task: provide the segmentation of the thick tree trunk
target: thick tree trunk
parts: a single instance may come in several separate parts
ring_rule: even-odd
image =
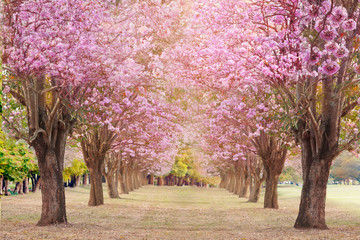
[[[37,181],[34,189],[33,192],[38,192],[41,188],[42,177],[41,179],[40,177]]]
[[[249,193],[250,179],[249,174],[246,172],[244,172],[244,174],[241,180],[242,180],[240,194],[239,192],[239,197],[243,198],[247,198],[249,197]]]
[[[29,192],[29,179],[27,176],[23,182],[23,192],[26,194],[30,193]]]
[[[230,180],[229,172],[226,172],[225,175],[223,186],[224,189],[228,190],[229,186]]]
[[[261,131],[260,136],[255,137],[252,142],[256,149],[257,153],[261,158],[265,170],[266,176],[266,186],[264,204],[264,208],[271,208],[278,209],[277,186],[279,176],[283,169],[286,158],[287,153],[287,149],[280,140],[282,139],[277,137]]]
[[[24,194],[24,190],[23,192],[24,189],[24,186],[23,181],[20,181],[18,184],[18,193],[20,194]]]
[[[261,187],[263,180],[261,180],[258,178],[254,178],[254,183],[251,190],[249,198],[249,200],[247,201],[251,202],[255,202],[255,203],[259,201],[261,189]]]
[[[235,173],[235,179],[234,179],[235,181],[234,194],[239,195],[240,195],[242,187],[242,181],[243,173],[241,171],[237,171],[239,172]]]
[[[223,174],[221,174],[220,177],[221,180],[219,184],[219,188],[223,188],[224,186],[225,179],[225,175]]]
[[[115,172],[109,172],[106,176],[105,174],[106,179],[107,187],[108,194],[110,198],[120,198],[117,186],[116,185],[116,177],[114,173]]]
[[[184,177],[180,177],[178,182],[178,186],[182,186],[184,181]]]
[[[81,182],[81,177],[83,176],[76,176],[75,179],[75,187],[79,187]]]
[[[11,193],[7,190],[9,190],[9,180],[6,179],[5,182],[4,195],[7,196],[11,196]]]
[[[277,188],[279,175],[276,174],[272,172],[266,174],[266,186],[264,200],[264,208],[270,208],[279,209],[278,200]]]
[[[20,184],[18,181],[15,185],[13,192],[16,193],[18,193],[19,195],[20,191]]]
[[[329,176],[331,161],[322,159],[317,160],[311,159],[304,159],[304,161],[312,163],[305,169],[303,169],[303,184],[299,209],[299,213],[294,226],[296,228],[307,228],[328,229],[325,220],[325,209],[326,197],[327,183]],[[310,152],[312,150],[303,147],[302,150],[304,158],[309,158],[312,156]],[[308,153],[304,153],[305,150]]]
[[[231,176],[231,177],[229,189],[230,192],[232,193],[236,192],[235,191],[236,180],[235,175],[232,171]]]
[[[150,174],[149,177],[149,183],[147,184],[152,185],[154,184],[154,176]]]
[[[0,195],[3,195],[3,181],[4,177],[2,176],[0,176]]]
[[[63,162],[64,158],[58,159],[54,151],[52,151],[44,146],[43,145],[43,149],[38,149],[42,147],[37,145],[37,153],[40,152],[40,154],[37,154],[38,158],[39,169],[41,177],[41,185],[42,205],[42,209],[41,218],[37,224],[39,226],[43,226],[52,224],[65,223],[67,222],[66,214],[65,201],[65,191],[63,181]],[[65,141],[64,146],[65,148]]]
[[[122,162],[120,166],[121,166],[120,169],[119,181],[122,191],[121,193],[124,194],[129,194],[129,191],[127,183],[126,170],[126,165]]]
[[[163,178],[164,177],[160,176],[158,178],[158,186],[163,186],[164,183]]]
[[[104,204],[103,191],[102,185],[102,181],[101,166],[94,166],[93,168],[89,168],[90,174],[90,196],[88,204],[88,206],[98,206]]]
[[[130,192],[134,191],[134,188],[132,178],[132,171],[128,166],[126,173],[125,178],[126,176],[126,184],[128,188],[129,193]]]
[[[135,169],[133,175],[134,187],[135,189],[139,189],[141,187],[141,183],[140,176],[141,175],[139,170]]]
[[[83,186],[87,186],[89,183],[89,174],[84,174],[83,177]]]
[[[36,184],[35,179],[36,178],[32,175],[31,179],[30,177],[31,181],[31,189],[33,193],[35,189],[35,182]]]

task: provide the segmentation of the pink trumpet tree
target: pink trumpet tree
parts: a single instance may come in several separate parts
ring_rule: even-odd
[[[65,204],[65,198],[62,172],[64,164],[64,155],[66,140],[75,122],[74,113],[76,103],[91,84],[98,80],[93,78],[98,68],[98,56],[103,51],[103,47],[98,45],[97,39],[102,30],[101,23],[106,17],[107,9],[106,4],[94,1],[56,1],[42,0],[38,1],[27,0],[3,1],[2,27],[3,51],[2,60],[6,77],[4,84],[10,94],[21,104],[26,108],[26,114],[28,130],[27,142],[36,150],[42,182],[42,213],[38,225],[46,225],[67,222]]]

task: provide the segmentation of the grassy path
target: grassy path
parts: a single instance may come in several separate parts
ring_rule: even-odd
[[[154,239],[295,239],[360,239],[360,186],[330,186],[328,191],[327,220],[330,231],[306,231],[292,229],[297,213],[301,187],[279,187],[280,210],[263,209],[261,202],[256,204],[246,203],[246,199],[242,199],[221,189],[203,189],[192,187],[166,187],[146,186],[128,195],[121,195],[122,199],[113,199],[105,198],[105,205],[98,207],[87,207],[89,188],[66,189],[68,219],[71,225],[64,226],[38,227],[34,226],[40,217],[41,197],[39,193],[20,196],[2,198],[2,221],[0,225],[0,239]]]

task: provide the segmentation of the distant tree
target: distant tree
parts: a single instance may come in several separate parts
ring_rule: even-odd
[[[32,171],[36,170],[37,166],[35,163],[35,157],[33,152],[22,142],[18,142],[14,139],[10,138],[4,133],[0,133],[0,188],[3,189],[3,181],[5,181],[5,195],[9,195],[8,190],[8,181],[17,182],[21,182],[27,179]]]
[[[351,155],[350,153],[348,154],[343,154],[341,155],[335,160],[331,170],[331,176],[336,180],[344,180],[353,179],[359,181],[360,181],[360,158],[355,157],[357,156]]]
[[[279,178],[280,183],[281,182],[288,181],[296,183],[299,183],[301,181],[301,177],[297,174],[295,168],[291,166],[288,166],[284,168]]]
[[[81,176],[89,172],[84,162],[78,159],[74,159],[72,162],[72,165],[68,167],[65,167],[63,173],[64,182],[66,182],[70,180],[75,180],[73,181],[74,186],[72,187],[79,186],[80,184]]]

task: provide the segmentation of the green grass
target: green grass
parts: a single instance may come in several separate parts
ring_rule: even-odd
[[[168,187],[146,186],[127,195],[121,195],[121,199],[109,199],[105,191],[105,205],[97,207],[87,207],[89,187],[71,188],[66,188],[67,208],[67,214],[70,225],[65,225],[46,227],[34,227],[40,216],[41,204],[41,197],[40,193],[2,198],[2,221],[0,225],[0,239],[164,239],[310,239],[360,239],[360,186],[329,186],[328,190],[327,211],[327,221],[330,231],[307,231],[294,229],[293,225],[297,216],[301,187],[287,186],[280,185],[278,190],[280,209],[276,210],[268,209],[263,209],[262,198],[259,203],[246,203],[247,199],[242,199],[222,189],[213,188],[209,189],[190,187]]]

